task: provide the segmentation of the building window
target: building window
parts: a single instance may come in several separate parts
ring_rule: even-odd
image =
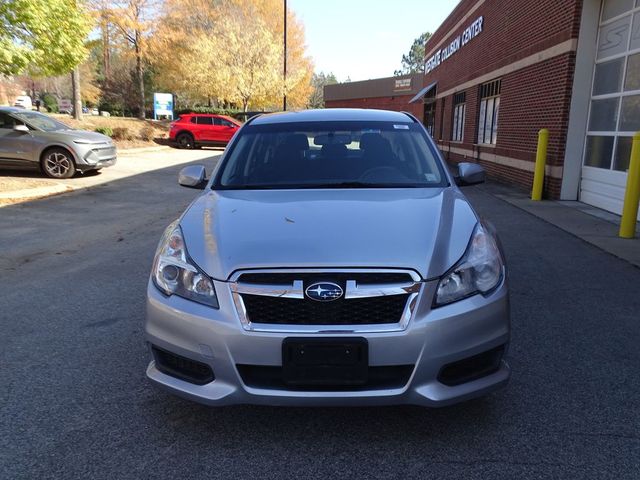
[[[454,95],[453,102],[454,105],[453,116],[452,141],[462,142],[464,138],[464,129],[466,109],[466,92],[462,92]]]
[[[501,80],[497,80],[492,82],[485,84],[480,87],[480,107],[478,129],[478,144],[496,144],[500,103]]]
[[[437,90],[434,86],[424,97],[424,124],[427,130],[432,137],[434,136],[435,127],[436,105],[436,92]]]

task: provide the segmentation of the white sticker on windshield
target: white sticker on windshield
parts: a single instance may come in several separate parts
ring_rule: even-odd
[[[437,177],[435,174],[430,173],[426,173],[424,174],[427,181],[432,182],[436,182],[438,178]]]
[[[407,125],[395,125],[394,123],[394,128],[397,129],[408,130],[409,128],[409,126]]]

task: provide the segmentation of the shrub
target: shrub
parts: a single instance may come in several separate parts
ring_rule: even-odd
[[[113,128],[113,133],[112,138],[116,140],[132,140],[133,136],[127,127],[117,127]]]
[[[97,127],[95,130],[95,132],[100,133],[107,136],[112,137],[114,136],[114,133],[112,128],[110,127]]]
[[[146,125],[141,128],[139,135],[140,139],[147,142],[152,142],[155,137],[155,131],[153,127],[149,125]]]
[[[57,113],[58,111],[58,105],[57,100],[53,95],[49,93],[45,93],[41,98],[42,102],[42,104],[47,111],[47,112],[52,113]]]
[[[123,116],[123,108],[121,103],[111,102],[106,99],[102,99],[98,105],[99,111],[104,111],[108,112],[113,116]]]

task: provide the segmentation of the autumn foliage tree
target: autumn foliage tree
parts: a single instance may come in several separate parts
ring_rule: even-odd
[[[0,0],[0,76],[27,72],[34,91],[34,75],[49,77],[53,81],[39,83],[56,96],[66,95],[67,83],[56,76],[74,70],[75,91],[82,90],[85,102],[100,103],[100,108],[116,114],[135,114],[144,119],[150,90],[176,93],[179,104],[192,106],[205,104],[228,108],[256,109],[279,109],[285,94],[289,108],[307,107],[313,88],[312,83],[313,65],[306,52],[304,28],[292,10],[287,11],[287,76],[283,75],[284,52],[283,43],[284,16],[282,0]],[[77,68],[90,52],[88,65]],[[91,16],[85,14],[86,6],[90,6]],[[89,31],[93,31],[90,42],[86,42]]]
[[[26,71],[38,77],[68,73],[87,56],[85,41],[91,27],[89,18],[80,1],[72,0],[1,0],[0,5],[0,75],[15,75]]]
[[[150,47],[159,85],[178,94],[179,98],[194,102],[203,101],[226,106],[233,105],[246,110],[250,107],[254,109],[278,108],[286,91],[289,103],[293,108],[306,106],[311,90],[312,64],[305,51],[303,27],[291,11],[288,16],[288,71],[286,84],[283,75],[283,27],[282,2],[274,0],[165,0],[164,9]]]

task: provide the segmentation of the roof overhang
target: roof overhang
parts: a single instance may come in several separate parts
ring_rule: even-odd
[[[411,99],[409,103],[414,103],[420,100],[432,90],[436,87],[437,83],[438,82],[433,82],[421,90]]]

